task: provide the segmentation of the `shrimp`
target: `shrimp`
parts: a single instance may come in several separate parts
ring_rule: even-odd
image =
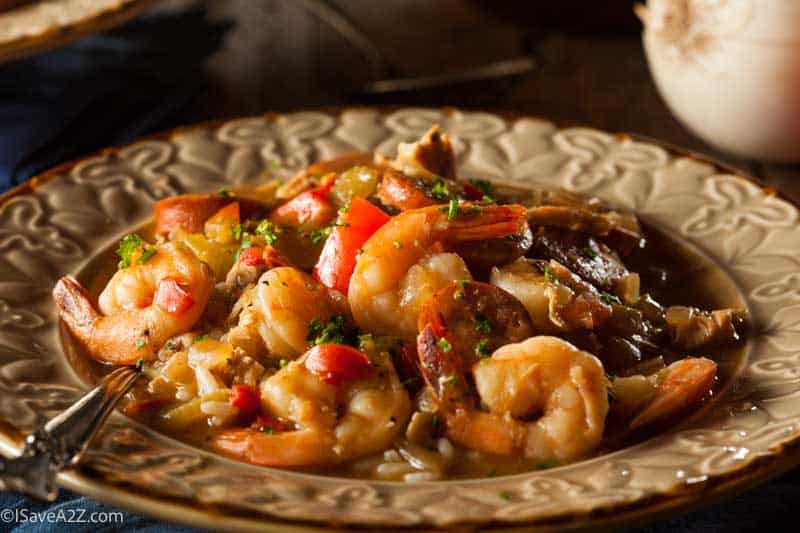
[[[592,330],[606,322],[613,312],[611,306],[603,301],[597,290],[591,285],[583,281],[559,263],[555,261],[540,261],[521,258],[505,267],[493,267],[489,282],[513,294],[526,308],[537,330],[543,333],[554,333],[571,331],[581,328]]]
[[[156,247],[154,255],[143,263],[131,265],[116,272],[100,295],[96,309],[88,293],[77,280],[69,276],[61,278],[53,290],[53,298],[65,323],[95,360],[116,364],[132,364],[141,358],[147,361],[153,360],[161,347],[169,338],[190,331],[204,311],[214,285],[214,274],[209,266],[198,259],[185,244],[173,242]]]
[[[629,418],[634,415],[628,427],[633,429],[671,418],[685,411],[699,402],[710,393],[716,376],[717,366],[711,359],[691,357],[679,360],[656,373],[649,376],[638,375],[625,377],[616,377],[612,383],[611,393],[615,401],[612,410]]]
[[[242,348],[250,357],[260,357],[266,353],[273,358],[294,359],[305,352],[309,346],[308,337],[312,320],[328,321],[338,310],[327,289],[307,273],[293,267],[281,266],[262,273],[256,285],[243,294],[236,307],[242,309],[238,323],[227,333],[227,340],[236,347]]]
[[[609,406],[607,391],[608,382],[601,363],[597,358],[556,337],[538,336],[500,347],[488,358],[473,364],[471,369],[477,393],[468,391],[462,396],[437,397],[445,419],[447,436],[464,447],[487,453],[503,455],[519,455],[539,461],[571,461],[584,456],[595,448],[602,438]],[[430,372],[431,367],[423,365],[423,373],[429,385],[443,380],[467,383],[464,376],[445,377]],[[430,343],[420,343],[420,352],[431,349]]]
[[[262,407],[264,411],[284,422],[294,425],[294,430],[264,432],[257,429],[236,429],[223,432],[213,440],[213,447],[217,450],[252,463],[269,466],[286,467],[332,465],[386,449],[404,428],[410,416],[410,400],[396,373],[388,354],[383,354],[372,362],[361,352],[347,346],[324,344],[312,348],[301,359],[291,362],[272,376],[262,380],[260,387]]]
[[[355,321],[361,328],[378,334],[412,338],[417,332],[418,309],[433,292],[457,279],[472,279],[462,257],[469,254],[454,255],[445,253],[485,239],[503,241],[506,237],[529,233],[523,206],[512,205],[479,207],[469,204],[461,204],[456,213],[446,207],[432,206],[403,212],[390,220],[373,234],[363,246],[350,281],[348,299]],[[447,271],[438,270],[434,275],[426,275],[436,269],[431,267],[431,261],[441,264],[446,261],[450,266]],[[512,260],[524,253],[523,248],[517,248],[507,260]]]

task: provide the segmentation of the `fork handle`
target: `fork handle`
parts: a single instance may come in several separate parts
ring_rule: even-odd
[[[14,458],[5,458],[0,456],[0,490],[9,490],[22,492],[43,500],[54,501],[58,493],[55,483],[55,476],[60,470],[76,464],[99,428],[117,403],[133,384],[140,373],[132,368],[120,368],[107,375],[100,384],[82,397],[66,410],[47,422],[27,438],[21,456]]]

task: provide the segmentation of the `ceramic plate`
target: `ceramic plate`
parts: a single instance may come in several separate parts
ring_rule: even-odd
[[[394,483],[322,477],[247,465],[174,441],[115,412],[78,471],[60,476],[61,485],[112,503],[167,519],[209,527],[258,528],[270,523],[295,531],[325,525],[442,527],[461,523],[500,528],[514,525],[587,526],[645,519],[730,494],[797,464],[794,442],[800,441],[800,238],[797,208],[769,190],[720,166],[652,142],[586,128],[562,128],[542,119],[436,109],[350,109],[337,112],[306,112],[248,118],[197,126],[158,136],[57,168],[4,196],[0,210],[0,368],[0,449],[12,454],[20,450],[20,436],[76,399],[86,387],[79,377],[81,369],[69,363],[49,291],[64,273],[90,280],[103,254],[109,255],[122,235],[146,223],[155,200],[183,192],[212,190],[260,181],[276,173],[286,176],[315,161],[352,151],[381,151],[393,156],[397,143],[414,140],[437,122],[454,138],[460,175],[525,184],[555,186],[597,196],[635,209],[645,222],[661,229],[718,265],[727,295],[749,308],[754,326],[740,361],[729,363],[731,376],[709,408],[667,433],[622,450],[568,466],[514,476],[465,481]]]
[[[146,7],[153,4],[158,0],[32,0],[4,12],[0,12],[0,62],[6,61],[45,51],[85,36],[120,24],[130,19]]]

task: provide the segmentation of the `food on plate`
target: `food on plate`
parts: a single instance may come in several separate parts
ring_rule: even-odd
[[[557,190],[521,188],[456,177],[455,155],[449,136],[435,126],[416,143],[401,143],[395,159],[379,154],[355,154],[313,164],[284,183],[273,181],[238,191],[181,195],[156,202],[154,230],[125,236],[118,246],[119,263],[96,300],[74,277],[61,278],[52,292],[64,322],[88,356],[102,363],[140,365],[145,375],[126,400],[125,412],[171,435],[251,464],[363,478],[417,481],[510,474],[574,462],[675,424],[694,412],[718,389],[718,366],[744,333],[745,313],[738,309],[715,309],[701,280],[671,241],[640,223],[633,213],[593,198]]]

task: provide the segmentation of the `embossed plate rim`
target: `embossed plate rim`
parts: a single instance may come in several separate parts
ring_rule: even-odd
[[[770,475],[774,475],[796,463],[799,458],[783,451],[788,440],[798,441],[796,436],[792,439],[784,439],[778,450],[772,450],[761,456],[755,454],[738,463],[723,474],[715,474],[702,482],[674,487],[663,494],[663,501],[657,501],[651,496],[630,501],[611,503],[605,511],[580,510],[554,516],[519,522],[510,521],[508,516],[501,522],[482,522],[481,525],[503,525],[504,530],[519,524],[549,524],[569,527],[620,522],[638,514],[649,518],[651,512],[665,512],[696,503],[693,498],[699,494],[706,498],[720,491],[742,490],[748,485]],[[272,127],[277,119],[294,117],[298,114],[267,114],[260,117],[244,117],[228,121],[213,121],[150,136],[132,144],[103,151],[96,155],[57,167],[41,175],[29,185],[25,184],[0,197],[0,203],[4,204],[14,197],[34,190],[56,176],[97,157],[114,158],[132,147],[145,144],[150,139],[172,140],[184,133],[203,132],[218,134],[224,126],[267,119]],[[509,134],[523,120],[532,120],[551,127],[557,133],[575,129],[561,129],[549,121],[528,115],[509,113],[493,114],[449,109],[397,109],[355,108],[333,109],[327,108],[322,113],[335,122],[338,128],[345,113],[372,113],[382,120],[404,113],[411,115],[438,114],[445,120],[482,116],[498,119]],[[71,473],[62,476],[63,483],[80,491],[81,487],[101,499],[112,499],[117,503],[148,513],[148,507],[144,502],[141,507],[125,500],[132,495],[129,490],[107,481],[98,481],[94,474]],[[610,138],[621,146],[629,140],[642,146],[658,147],[668,155],[668,162],[677,162],[686,158],[710,165],[714,172],[702,178],[701,183],[712,175],[717,176],[720,169],[730,174],[730,167],[664,143],[647,139],[642,144],[638,135],[612,134],[587,128],[576,129]],[[189,505],[184,499],[177,503],[165,503],[163,498],[135,495],[136,499],[145,502],[159,502],[159,508],[165,505],[174,511],[173,520],[190,521],[196,525],[208,524],[209,514]],[[273,516],[260,515],[252,524],[274,523],[292,527],[306,527],[293,519],[289,521]],[[435,486],[442,487],[479,486],[488,482],[478,480],[416,485],[421,490]],[[763,184],[735,168],[733,180],[743,177],[763,190]],[[17,450],[5,433],[0,440],[0,446],[8,451]],[[522,475],[496,479],[500,480],[530,477],[538,479],[539,475]],[[395,486],[398,483],[367,483],[362,485]],[[233,515],[241,516],[241,509],[230,510]],[[568,466],[553,471],[567,471],[573,468]],[[480,522],[469,519],[452,523]],[[793,215],[798,211],[796,205],[792,204]],[[794,216],[789,226],[795,228]],[[704,252],[709,252],[705,246],[700,246]],[[313,109],[309,114],[318,113]],[[736,276],[731,276],[737,282]]]

